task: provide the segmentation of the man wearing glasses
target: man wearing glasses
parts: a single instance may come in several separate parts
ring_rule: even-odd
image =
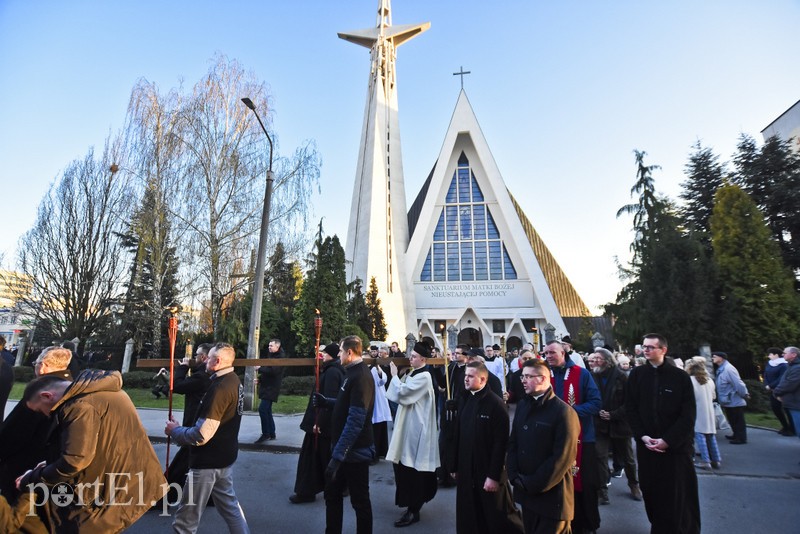
[[[625,409],[637,446],[637,458],[640,485],[648,518],[651,523],[651,534],[674,533],[687,534],[700,532],[700,515],[697,478],[693,465],[693,437],[696,409],[693,387],[688,374],[666,360],[667,340],[661,334],[646,334],[642,347],[647,363],[631,370],[626,391]]]
[[[573,483],[575,504],[574,517],[571,527],[574,534],[594,531],[600,527],[600,516],[598,506],[598,490],[601,484],[595,446],[596,439],[594,425],[594,418],[599,412],[602,406],[602,398],[596,383],[588,370],[575,364],[567,355],[565,348],[559,341],[552,341],[545,346],[544,354],[551,371],[551,384],[556,395],[572,407],[579,417],[581,431],[576,457],[577,467]]]
[[[550,383],[550,371],[543,360],[531,359],[523,363],[521,378],[526,395],[517,405],[508,445],[507,464],[508,477],[514,488],[514,500],[522,506],[524,528],[526,533],[548,533],[552,534],[569,533],[574,510],[573,473],[581,424],[576,411],[556,396]]]

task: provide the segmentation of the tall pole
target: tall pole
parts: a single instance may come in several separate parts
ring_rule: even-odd
[[[178,327],[177,322],[177,317],[173,314],[169,317],[168,328],[168,337],[170,345],[169,379],[168,405],[169,409],[168,420],[172,420],[173,408],[174,371],[174,359],[177,334]],[[165,467],[165,474],[169,469],[170,447],[170,436],[167,436],[167,445]]]
[[[266,246],[268,234],[270,206],[273,184],[273,173],[272,169],[273,157],[273,142],[258,113],[253,102],[248,98],[241,98],[242,102],[254,113],[269,143],[269,164],[267,172],[265,193],[264,197],[260,232],[257,255],[256,270],[254,277],[253,295],[248,338],[247,359],[255,359],[259,358],[258,349],[260,334],[261,311],[263,299],[265,266],[266,258]],[[244,410],[252,410],[254,403],[255,366],[247,366],[245,372],[244,397]]]

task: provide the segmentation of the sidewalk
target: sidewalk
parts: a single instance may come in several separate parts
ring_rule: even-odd
[[[299,427],[303,414],[287,415],[274,415],[276,427],[276,440],[257,445],[252,443],[261,436],[259,416],[257,412],[246,412],[242,418],[239,435],[240,449],[245,450],[275,452],[299,452],[305,434]],[[146,431],[152,442],[161,443],[167,442],[164,429],[168,416],[168,410],[159,408],[137,408],[141,420]],[[18,401],[9,399],[6,406],[6,415],[15,407]],[[183,410],[173,410],[173,416],[177,421],[181,421],[183,416]]]
[[[260,444],[252,443],[261,436],[260,418],[257,412],[246,412],[242,417],[239,435],[239,446],[241,450],[263,451],[270,452],[299,452],[305,435],[299,426],[304,414],[286,415],[274,415],[276,430],[276,439]],[[139,416],[152,442],[166,442],[164,428],[167,420],[168,410],[157,408],[138,408]],[[180,422],[183,416],[183,411],[173,410],[173,417]]]

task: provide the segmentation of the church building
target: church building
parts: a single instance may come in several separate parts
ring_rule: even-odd
[[[432,341],[441,348],[444,331],[449,333],[448,341],[480,346],[505,343],[509,351],[526,343],[562,338],[591,314],[504,182],[464,90],[460,91],[438,160],[407,211],[400,147],[395,64],[397,46],[429,29],[430,23],[392,27],[390,0],[379,0],[376,28],[338,34],[343,39],[370,48],[371,64],[366,106],[346,246],[349,281],[359,277],[367,287],[372,277],[376,279],[391,341],[403,342],[407,335]]]

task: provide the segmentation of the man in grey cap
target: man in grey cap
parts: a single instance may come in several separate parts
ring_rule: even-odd
[[[738,370],[728,362],[728,355],[724,352],[712,352],[712,361],[716,368],[716,380],[717,398],[731,426],[733,434],[725,437],[734,445],[747,443],[747,433],[744,412],[749,394],[746,386],[740,377]]]

